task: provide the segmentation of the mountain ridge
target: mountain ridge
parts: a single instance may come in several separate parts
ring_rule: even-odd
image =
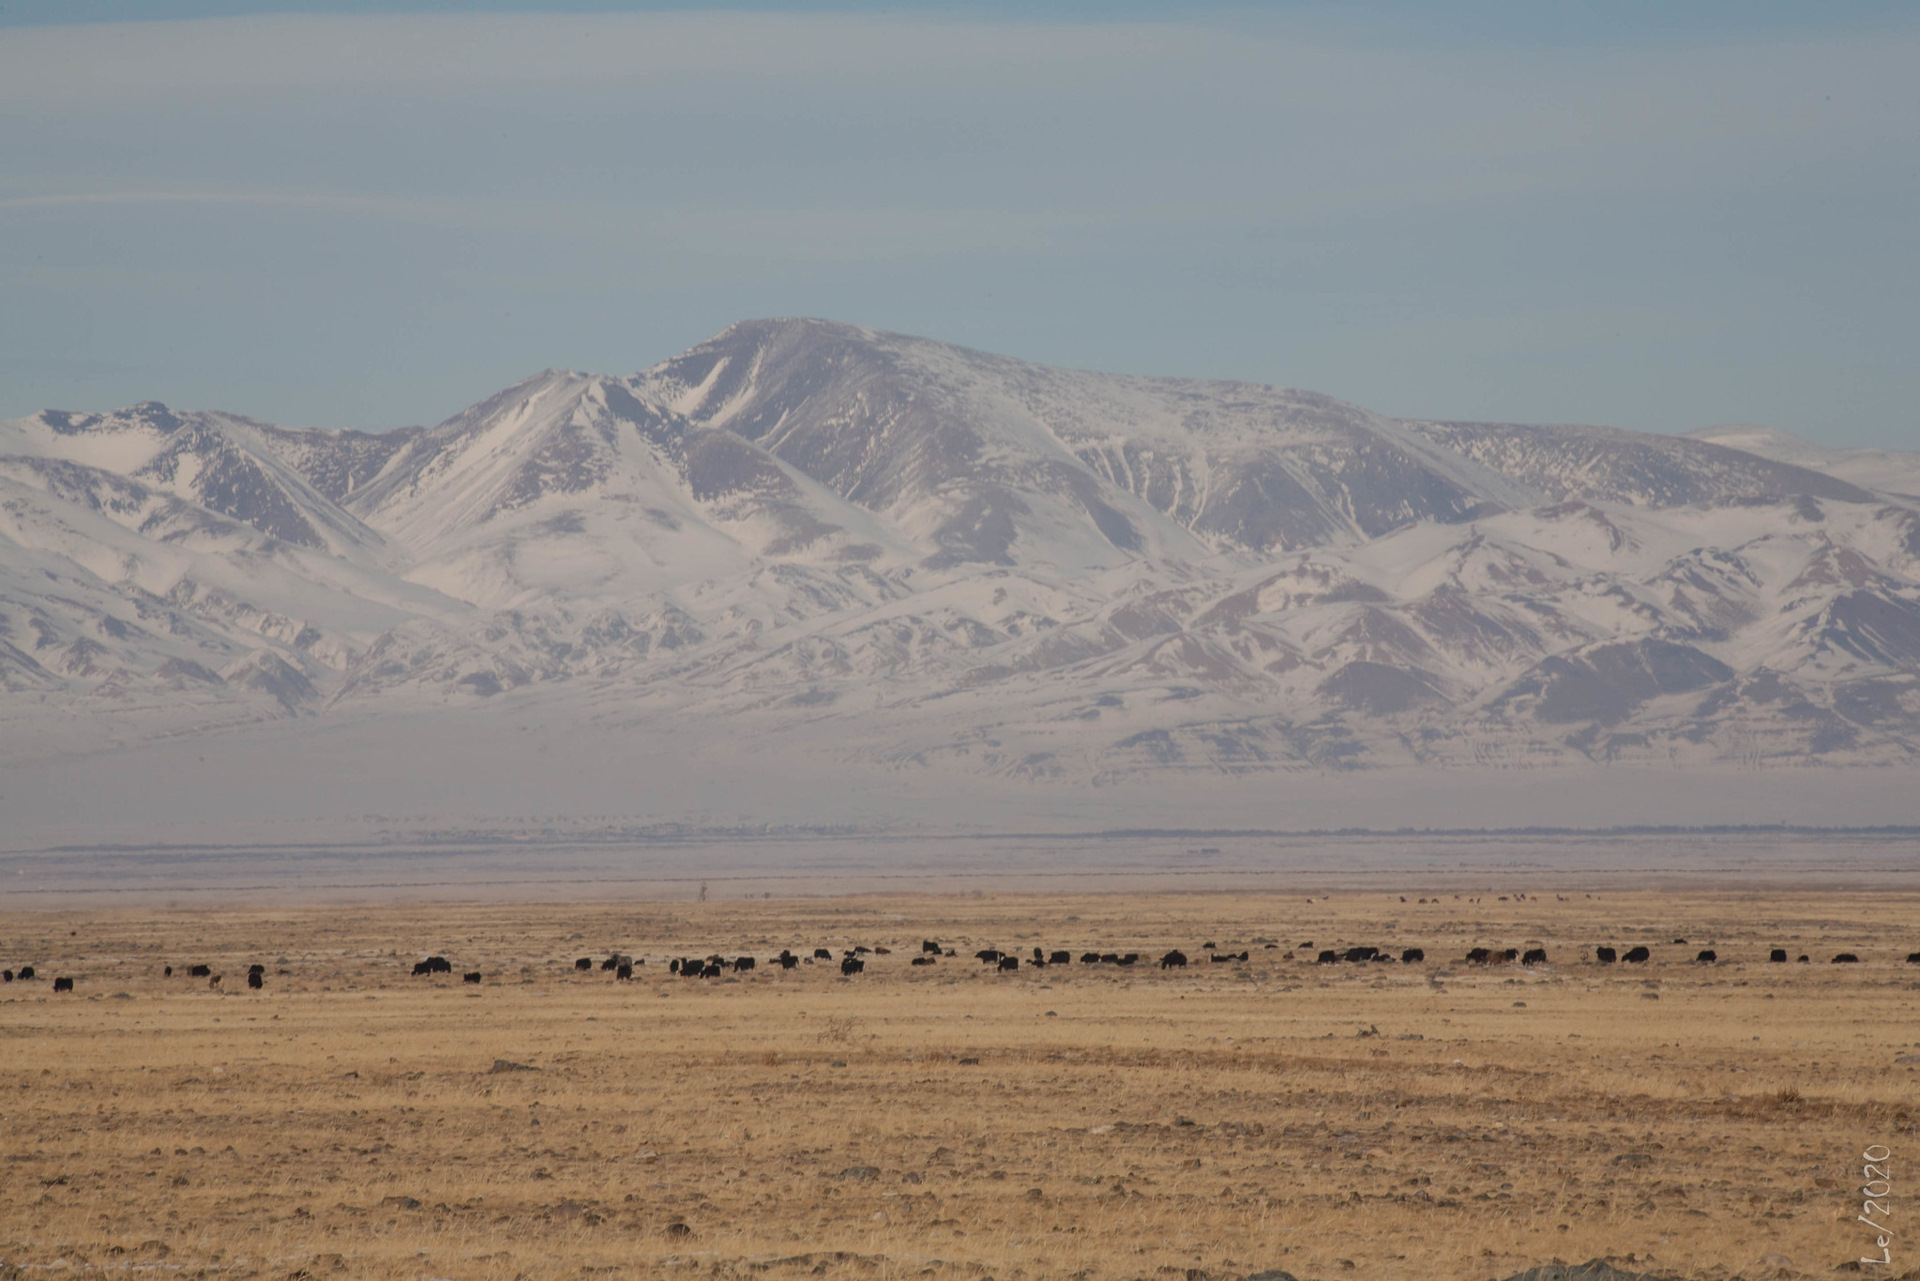
[[[1803,464],[1825,458],[1750,435],[1695,439],[1596,429],[1390,418],[1327,396],[1254,384],[1069,371],[831,321],[750,320],[632,376],[544,370],[433,426],[382,434],[294,429],[148,402],[102,415],[53,410],[0,425],[0,717],[16,757],[51,726],[78,750],[277,723],[290,735],[399,708],[507,707],[674,740],[715,761],[752,751],[824,756],[871,780],[926,772],[1055,787],[1433,769],[1909,767],[1920,753],[1920,501]]]

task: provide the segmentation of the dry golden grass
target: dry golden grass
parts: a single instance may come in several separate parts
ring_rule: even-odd
[[[1871,1143],[1894,1149],[1896,1216],[1903,1216],[1916,1076],[1894,1059],[1920,1042],[1914,896],[1563,894],[1527,898],[1355,895],[1009,896],[545,907],[320,908],[273,913],[77,912],[0,914],[0,965],[35,964],[41,979],[0,989],[0,1274],[145,1272],[244,1277],[532,1278],[660,1274],[1143,1278],[1232,1277],[1278,1267],[1302,1277],[1489,1278],[1542,1262],[1632,1253],[1654,1271],[1702,1277],[1778,1275],[1775,1254],[1809,1275],[1858,1257],[1871,1242],[1857,1215],[1858,1154]],[[989,971],[971,951],[1036,946],[1146,953],[1143,964]],[[1316,966],[1263,941],[1425,946],[1428,964]],[[782,974],[766,956],[856,943],[893,948],[850,981],[824,962]],[[760,956],[756,972],[719,981],[670,978],[668,958],[714,951]],[[1458,964],[1468,947],[1539,944],[1554,963],[1536,970]],[[613,948],[647,959],[632,984],[570,965]],[[1602,943],[1655,943],[1653,965],[1601,967],[1584,958]],[[453,959],[454,977],[411,978],[411,962],[431,951]],[[907,964],[924,936],[961,953],[927,968]],[[1197,964],[1164,975],[1149,961],[1178,944]],[[1204,940],[1253,957],[1247,964],[1206,964]],[[181,974],[196,961],[225,974],[220,992]],[[243,986],[251,960],[268,966],[264,993]],[[1767,965],[1774,944],[1816,963]],[[73,995],[50,993],[52,975],[76,978]],[[1860,966],[1826,964],[1841,949],[1861,953]],[[1722,963],[1689,963],[1710,941]],[[539,1069],[494,1074],[496,1058]]]

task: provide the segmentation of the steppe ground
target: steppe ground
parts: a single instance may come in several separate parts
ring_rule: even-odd
[[[1403,893],[873,897],[594,905],[0,912],[0,964],[39,972],[0,991],[0,1274],[468,1278],[619,1276],[1230,1278],[1278,1268],[1302,1278],[1492,1278],[1550,1261],[1610,1255],[1652,1272],[1693,1277],[1816,1275],[1873,1252],[1859,1192],[1865,1148],[1892,1149],[1893,1264],[1882,1277],[1914,1267],[1911,1182],[1920,1022],[1920,894],[1597,893],[1535,878],[1525,896],[1406,885]],[[1071,964],[1004,974],[971,958],[978,947],[1142,952],[1139,966]],[[891,948],[851,979],[825,961],[782,973],[769,955],[858,945]],[[760,957],[752,973],[691,981],[668,975],[669,958],[714,953]],[[1424,947],[1425,964],[1313,964],[1321,947]],[[1476,946],[1546,948],[1548,965],[1477,967],[1459,959]],[[1601,967],[1591,959],[1598,943],[1653,945],[1651,965]],[[572,961],[617,950],[645,960],[632,983]],[[412,962],[432,952],[452,959],[454,975],[412,978]],[[923,938],[959,953],[913,968]],[[1151,964],[1175,945],[1195,960],[1184,972]],[[197,961],[225,976],[218,991],[184,974]],[[1203,942],[1251,959],[1210,964]],[[244,985],[252,961],[267,966],[263,992]],[[1768,964],[1774,945],[1812,963]]]

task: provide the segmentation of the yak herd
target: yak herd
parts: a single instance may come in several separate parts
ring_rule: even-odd
[[[978,949],[972,958],[1001,973],[1080,964],[1129,968],[1143,960],[1139,952],[1084,951],[1076,958],[1070,950],[1033,947],[1029,957],[995,948]],[[709,979],[755,970],[755,956],[713,954],[702,957],[674,958],[668,963],[668,973],[681,979]],[[1376,946],[1318,950],[1315,965],[1388,963],[1414,966],[1426,962],[1425,949],[1410,946],[1396,954]],[[1517,965],[1531,967],[1551,964],[1544,947],[1496,949],[1477,945],[1463,956],[1463,963],[1479,966]],[[861,945],[843,949],[836,960],[844,978],[864,973],[868,958],[891,955],[889,947]],[[1599,965],[1650,963],[1653,951],[1646,945],[1635,945],[1622,953],[1612,946],[1596,946],[1592,960]],[[835,963],[835,952],[827,947],[816,947],[804,958],[785,948],[767,963],[787,971],[820,962]],[[616,981],[630,981],[645,959],[615,952],[598,963],[598,970],[611,973]],[[956,950],[926,939],[909,963],[918,968],[956,957]],[[453,973],[451,961],[435,954],[413,964],[411,973],[418,978]],[[1221,951],[1213,941],[1198,948],[1210,964],[1248,963],[1252,953]],[[224,976],[205,964],[193,964],[186,969],[186,977],[206,980],[208,988],[220,991]],[[1184,969],[1190,964],[1187,953],[1173,948],[1158,959],[1160,970]],[[0,983],[31,982],[37,978],[35,966],[0,971]],[[246,981],[249,990],[260,991],[265,987],[265,965],[249,964]],[[1697,951],[1693,963],[1710,966],[1719,962],[1718,952],[1710,948]],[[74,978],[60,975],[51,982],[55,993],[74,992]],[[1857,964],[1861,957],[1850,951],[1833,955],[1831,964]],[[590,974],[596,967],[593,957],[581,957],[574,961],[574,970]],[[1788,963],[1788,949],[1771,948],[1767,963]],[[478,985],[484,980],[481,971],[464,971],[462,983]],[[1907,964],[1920,964],[1920,951],[1907,955]],[[1315,951],[1311,941],[1298,945],[1302,953]],[[1800,954],[1796,963],[1810,963],[1810,955]],[[166,965],[163,973],[171,979],[175,967]],[[1264,943],[1268,951],[1281,947],[1276,943]]]

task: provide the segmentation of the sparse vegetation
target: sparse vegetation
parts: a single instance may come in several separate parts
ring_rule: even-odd
[[[1919,1035],[1908,896],[1636,897],[1408,902],[1368,892],[1318,900],[1240,895],[887,898],[552,907],[424,907],[229,913],[13,913],[0,915],[0,950],[42,977],[0,987],[0,1270],[116,1275],[139,1264],[206,1277],[549,1278],[609,1275],[1231,1278],[1280,1267],[1298,1277],[1493,1278],[1536,1264],[1632,1253],[1650,1272],[1704,1278],[1738,1274],[1823,1273],[1859,1253],[1853,1167],[1863,1145],[1911,1143],[1915,1069],[1894,1062]],[[1205,939],[1250,959],[1174,970],[1079,963],[1003,972],[970,958],[976,948],[1161,952]],[[1695,965],[1695,948],[1656,947],[1647,966],[1594,965],[1593,945],[1648,937],[1711,939],[1719,964]],[[666,958],[716,951],[760,955],[756,971],[688,981],[667,975]],[[1420,945],[1434,961],[1317,964],[1305,946]],[[782,972],[767,956],[887,945],[852,979],[826,960]],[[1769,966],[1774,940],[1861,954],[1856,966]],[[1535,941],[1553,965],[1462,965],[1467,950]],[[643,960],[632,983],[572,963],[609,945]],[[240,974],[261,961],[265,988],[208,988],[189,965]],[[411,976],[427,952],[449,957],[454,973]],[[924,937],[959,953],[910,967]]]

